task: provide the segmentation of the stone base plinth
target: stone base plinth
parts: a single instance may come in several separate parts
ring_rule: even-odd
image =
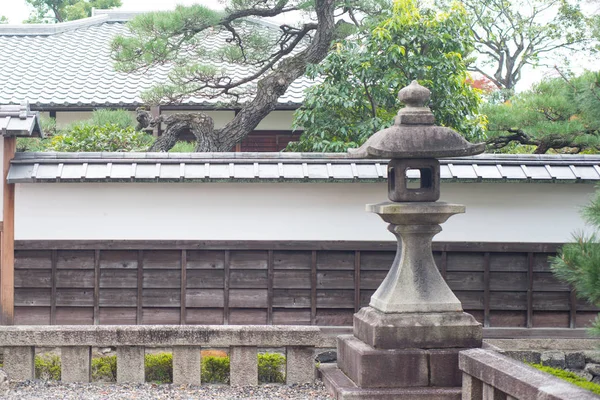
[[[376,349],[351,335],[338,336],[338,358],[337,365],[340,370],[360,388],[437,387],[461,387],[461,374],[458,368],[458,353],[465,348],[451,349]]]
[[[419,387],[397,388],[360,388],[338,368],[334,365],[323,364],[320,368],[321,377],[328,391],[338,400],[396,400],[400,399],[405,400],[461,400],[461,387]]]
[[[371,307],[365,307],[354,315],[354,336],[369,345],[377,349],[410,349],[475,348],[481,347],[482,341],[482,325],[469,314],[462,312],[425,313],[384,313]]]

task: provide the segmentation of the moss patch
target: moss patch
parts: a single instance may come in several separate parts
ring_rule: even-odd
[[[600,395],[600,385],[594,383],[586,380],[582,378],[574,373],[560,369],[554,368],[540,364],[528,364],[539,370],[550,374],[573,384],[587,390]]]

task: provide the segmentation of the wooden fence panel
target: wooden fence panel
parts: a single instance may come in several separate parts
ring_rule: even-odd
[[[371,296],[385,277],[395,257],[396,243],[342,242],[167,242],[22,241],[16,243],[15,262],[15,323],[22,324],[311,324],[330,326],[351,326],[354,312],[369,303]],[[599,312],[598,308],[576,298],[570,287],[557,280],[550,271],[549,260],[558,246],[552,244],[496,243],[434,243],[434,258],[441,273],[462,303],[464,309],[488,327],[532,327],[577,328],[587,326]]]

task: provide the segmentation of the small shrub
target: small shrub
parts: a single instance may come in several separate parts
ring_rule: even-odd
[[[44,354],[35,357],[35,376],[37,379],[50,380],[57,380],[57,381],[61,379],[61,361],[59,355],[49,354]]]
[[[145,354],[145,378],[148,382],[171,383],[173,382],[173,361],[172,354],[168,353],[160,353],[156,354]]]
[[[110,125],[110,124],[118,126],[121,129],[133,128],[137,125],[134,119],[132,114],[128,111],[123,109],[106,109],[98,109],[93,112],[90,121],[91,125],[101,126]]]
[[[229,383],[230,369],[230,361],[228,357],[207,356],[202,358],[201,367],[201,379],[203,383]]]
[[[259,382],[268,383],[285,383],[285,377],[283,372],[282,372],[285,367],[286,359],[283,355],[275,353],[258,354],[258,376]]]
[[[169,151],[169,152],[180,153],[188,153],[195,152],[196,143],[194,142],[178,141]]]
[[[542,364],[528,364],[543,372],[548,373],[559,378],[569,382],[584,389],[588,390],[596,394],[600,394],[600,385],[589,381],[571,372],[556,368],[549,367]]]
[[[117,376],[117,358],[115,354],[111,356],[105,356],[98,358],[92,359],[91,365],[92,371],[92,381],[109,382],[116,382]]]
[[[103,151],[112,152],[133,151],[146,149],[154,138],[142,132],[136,131],[132,127],[122,128],[115,124],[108,124],[101,126],[85,123],[74,125],[72,129],[58,133],[51,138],[47,146],[47,150],[65,152],[99,152]]]

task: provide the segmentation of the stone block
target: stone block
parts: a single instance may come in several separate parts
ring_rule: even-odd
[[[463,372],[462,377],[462,400],[478,400],[482,399],[483,395],[483,382],[472,376]]]
[[[500,353],[505,355],[517,361],[528,363],[540,364],[541,360],[541,353],[537,351],[523,350],[508,350],[506,351],[501,351]]]
[[[477,348],[482,346],[482,325],[469,314],[462,312],[428,313],[403,313],[385,314],[371,307],[365,307],[354,315],[354,336],[371,346],[380,349],[405,349],[412,348],[425,349],[458,348]]]
[[[315,378],[314,348],[310,347],[301,347],[291,346],[286,348],[286,382],[288,385],[306,383],[313,383]]]
[[[455,388],[410,387],[406,388],[362,388],[357,386],[338,368],[333,364],[322,364],[319,369],[325,386],[332,397],[338,400],[396,400],[400,399],[405,400],[461,400],[461,388]]]
[[[462,384],[462,374],[458,366],[458,354],[462,349],[432,349],[428,351],[429,355],[429,364],[430,386],[441,387],[460,387]]]
[[[173,383],[177,385],[201,385],[201,346],[173,346]]]
[[[17,381],[32,380],[35,376],[35,370],[34,366],[35,348],[31,346],[24,346],[20,347],[4,347],[4,370],[8,376],[8,379]]]
[[[584,370],[594,376],[600,376],[600,364],[593,363],[589,363],[585,365],[585,369]]]
[[[258,371],[257,348],[253,346],[231,346],[230,363],[230,384],[233,386],[254,386],[258,385]]]
[[[91,347],[87,346],[70,346],[61,348],[61,381],[66,382],[76,382],[89,383],[91,380]]]
[[[561,351],[545,351],[541,353],[541,363],[546,366],[563,369],[566,367],[565,353]]]
[[[405,159],[392,159],[388,164],[388,198],[394,202],[434,202],[440,199],[440,165],[438,160],[434,159],[423,159],[407,158]],[[419,183],[418,187],[410,188],[408,183],[407,170],[419,170]]]
[[[599,363],[600,365],[600,351],[594,350],[587,350],[589,351],[584,351],[585,359],[586,363]]]
[[[585,366],[585,356],[583,352],[566,352],[565,355],[566,368],[575,369],[583,369]]]
[[[338,336],[338,367],[360,388],[425,387],[429,385],[428,362],[428,351],[417,349],[376,349],[351,335]]]
[[[3,397],[7,396],[10,389],[7,375],[1,368],[0,370],[0,396],[4,396]]]
[[[119,346],[117,349],[117,383],[145,383],[145,371],[144,364],[145,348],[141,346]]]
[[[482,392],[482,400],[505,400],[506,398],[506,394],[494,387],[485,383],[483,383]]]

